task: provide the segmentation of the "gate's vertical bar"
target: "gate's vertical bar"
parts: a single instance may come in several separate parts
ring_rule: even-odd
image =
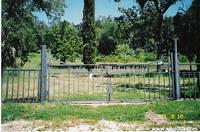
[[[134,86],[135,94],[137,97],[137,92],[138,94],[136,87],[136,77],[135,70],[133,74],[134,76]],[[133,68],[132,71],[133,73]]]
[[[107,67],[107,71],[108,83],[108,102],[112,101],[111,100],[112,84],[111,83],[111,75],[109,67],[110,68],[109,64]]]
[[[38,81],[37,79],[38,83],[37,85],[38,87],[37,92],[37,96],[38,98],[37,99],[39,103],[40,99],[40,84],[41,74],[41,70],[39,70],[38,73],[37,77]]]
[[[73,99],[77,98],[76,97],[76,94],[75,89],[76,89],[75,85],[75,81],[76,77],[75,69],[74,67],[72,71],[73,75]]]
[[[6,101],[8,99],[8,95],[9,89],[8,91],[9,87],[9,69],[7,72],[7,76],[6,89]]]
[[[195,82],[195,76],[196,78],[195,73],[194,71],[193,75],[193,79],[194,91],[194,98],[196,101],[196,86],[197,86]]]
[[[190,85],[191,87],[190,78],[190,73],[188,73],[188,78],[189,90],[189,96],[191,100],[191,89]]]
[[[186,95],[185,92],[186,94],[185,85],[185,73],[183,73],[183,90],[184,96],[184,100],[186,99]]]
[[[168,84],[169,91],[168,95],[169,93],[169,97],[171,100],[171,80],[170,82],[171,76],[170,63],[170,57],[169,57],[168,70],[168,80],[169,86]]]
[[[48,73],[47,72],[48,76],[47,79],[48,77],[48,102],[50,98],[50,85],[51,87],[50,82],[50,70],[49,59],[48,62],[47,66],[48,70],[47,69]]]
[[[175,91],[174,89],[175,95],[175,99],[180,99],[181,98],[180,91],[180,78],[179,65],[177,53],[177,38],[174,38],[173,43],[173,57],[174,71],[174,80],[175,86],[174,84],[175,87]]]
[[[57,97],[60,97],[60,79],[61,81],[60,77],[61,75],[59,73],[58,82],[58,93]]]
[[[148,87],[149,99],[149,101],[151,97],[150,96],[150,65],[148,63]]]
[[[14,86],[14,69],[12,72],[12,100],[13,98]]]
[[[198,78],[197,77],[198,85],[197,83],[198,86],[198,97],[196,98],[200,98],[200,72],[197,72],[198,76],[197,74]]]
[[[54,76],[53,83],[53,99],[55,99],[55,88],[56,90],[55,86],[56,87],[55,81],[56,83],[55,78]]]
[[[77,78],[78,84],[78,96],[80,96],[80,92],[79,94],[80,90],[80,84],[79,83],[81,82],[79,82],[81,78],[80,74],[81,76],[80,71],[81,67],[79,65],[78,69],[77,73],[78,71],[78,80]]]
[[[155,83],[155,78],[156,74],[155,76],[156,73],[154,71],[153,76],[153,81],[154,93],[154,101],[156,99],[155,94],[156,91],[155,86],[156,86]]]
[[[158,81],[159,93],[159,100],[161,97],[161,86],[159,85],[161,85],[160,81],[161,77],[160,79],[161,70],[159,70],[158,73]]]
[[[89,95],[89,87],[90,89],[89,85],[90,83],[89,78],[91,73],[91,69],[89,70],[88,71],[88,75],[87,79],[88,87],[87,85],[88,97]]]
[[[70,67],[68,67],[68,100],[70,100]]]
[[[25,86],[24,88],[25,84],[24,85],[25,81],[25,71],[23,71],[23,77],[22,75],[23,79],[23,83],[22,81],[23,85],[22,94],[22,98],[24,101],[24,92]]]
[[[143,70],[143,82],[144,80],[143,86],[144,98],[145,100],[146,98],[146,93],[145,95],[146,88],[145,84],[146,86],[146,79],[145,81],[146,77],[145,75],[146,73],[144,68]]]
[[[35,80],[35,75],[36,71],[34,71],[33,76],[33,82],[34,80],[33,84],[34,82],[33,91],[33,98],[35,99],[35,87],[36,89]],[[34,101],[35,101],[36,100],[34,100]]]
[[[94,83],[95,79],[94,81],[94,76],[93,74],[92,81],[92,95],[94,95]],[[95,68],[94,66],[94,70],[93,73],[95,73],[96,66]]]
[[[29,98],[30,86],[30,72],[32,71],[29,71],[28,76],[28,100],[29,102]]]
[[[166,84],[165,79],[166,73],[164,71],[164,99],[166,99]]]
[[[4,70],[2,68],[1,75],[1,101],[3,98],[3,79],[4,75],[2,74],[4,74]]]
[[[138,94],[140,100],[140,73],[138,73],[139,81],[138,87],[139,91],[139,96]]]
[[[63,96],[65,99],[66,90],[66,86],[65,73],[64,73],[63,77],[64,75],[63,82]]]

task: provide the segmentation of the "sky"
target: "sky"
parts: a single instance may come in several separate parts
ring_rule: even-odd
[[[100,16],[104,16],[109,17],[107,16],[115,17],[120,15],[120,13],[118,10],[119,7],[127,8],[131,8],[133,6],[137,6],[136,1],[137,0],[122,0],[121,2],[117,3],[114,2],[114,0],[95,0],[95,15],[96,19],[100,17]],[[67,20],[69,22],[74,24],[78,24],[82,22],[82,15],[84,3],[82,2],[85,0],[66,0],[66,3],[67,7],[65,8],[65,12],[61,19],[63,20]],[[172,16],[176,14],[180,8],[186,9],[191,6],[192,0],[181,0],[181,3],[180,1],[170,7],[165,14],[167,16]],[[46,16],[44,13],[38,12],[39,13],[35,13],[38,18],[48,24],[48,21]]]

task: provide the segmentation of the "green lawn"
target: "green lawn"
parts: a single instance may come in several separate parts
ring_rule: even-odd
[[[182,120],[191,121],[189,120],[200,121],[200,101],[165,101],[163,102],[152,103],[137,105],[119,105],[101,106],[95,107],[83,105],[72,105],[47,103],[43,104],[24,104],[10,103],[2,104],[2,122],[4,123],[9,121],[22,119],[29,120],[39,120],[56,121],[60,121],[74,119],[78,119],[95,120],[93,121],[104,119],[108,120],[121,121],[125,122],[126,121],[145,121],[145,112],[150,111],[157,112],[155,113],[166,115],[168,119],[175,120],[181,120],[177,118],[181,114],[184,116]],[[170,117],[174,114],[174,118]]]

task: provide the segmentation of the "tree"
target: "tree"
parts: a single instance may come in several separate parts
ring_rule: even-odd
[[[200,62],[200,44],[199,46],[200,38],[199,34],[200,30],[200,23],[199,25],[200,17],[200,8],[199,10],[200,4],[197,2],[199,1],[194,0],[191,7],[185,12],[178,12],[174,18],[174,22],[175,30],[179,39],[180,44],[179,48],[181,53],[186,55],[190,61],[192,61],[195,55],[197,57],[196,60],[197,63]],[[200,68],[198,68],[198,71],[200,71]],[[194,47],[196,48],[193,48]]]
[[[82,52],[82,43],[81,39],[78,35],[78,32],[74,26],[65,21],[54,24],[51,28],[50,26],[50,28],[46,36],[47,36],[47,40],[49,43],[51,52],[56,59],[60,59],[62,62],[66,62],[66,60],[72,62],[74,62],[75,61],[77,57],[79,57]]]
[[[116,36],[117,25],[115,21],[110,17],[104,17],[102,18],[97,20],[96,23],[96,41],[98,45],[97,46],[98,52],[99,54],[108,55],[114,52],[116,48],[118,38]]]
[[[84,64],[91,64],[95,63],[95,59],[94,61],[95,55],[95,46],[96,48],[95,39],[95,0],[84,0],[84,4],[83,17],[83,34],[82,32],[83,38],[83,60]]]
[[[106,33],[104,33],[101,37],[98,47],[99,54],[100,53],[104,55],[108,55],[114,52],[116,48],[117,43],[114,37],[112,36],[110,36]]]
[[[165,13],[169,8],[172,5],[177,1],[179,0],[137,0],[137,1],[142,9],[143,8],[144,8],[147,3],[147,7],[148,5],[148,3],[153,3],[156,9],[157,13],[156,19],[157,21],[156,38],[157,44],[157,60],[160,60],[161,59],[162,51],[162,31],[163,21],[163,17]],[[114,1],[118,2],[121,0],[115,0]],[[159,70],[159,67],[158,68]]]
[[[16,57],[20,58],[21,62],[21,66],[22,65],[28,60],[27,56],[30,51],[35,51],[42,42],[42,34],[38,33],[42,33],[46,26],[37,20],[38,19],[34,16],[33,12],[38,11],[44,11],[50,19],[54,20],[54,19],[58,17],[63,10],[64,6],[64,1],[62,0],[55,1],[45,0],[2,0],[2,67],[15,67],[16,65]]]
[[[197,70],[198,73],[200,70],[200,64],[199,66],[200,60],[200,43],[199,45],[200,39],[200,34],[199,36],[200,30],[200,1],[198,0],[193,0],[192,5],[186,12],[182,13],[178,12],[174,18],[175,32],[176,30],[177,35],[179,38],[180,48],[181,53],[182,53],[188,56],[189,59],[194,58],[194,56],[196,56]],[[198,95],[200,95],[200,78],[198,74],[197,75],[197,81],[199,90]]]

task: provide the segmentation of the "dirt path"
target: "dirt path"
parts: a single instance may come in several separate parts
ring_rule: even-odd
[[[103,120],[98,121],[94,123],[95,122],[88,122],[83,120],[71,121],[66,121],[57,123],[42,121],[31,121],[19,120],[17,121],[13,121],[8,123],[2,124],[2,130],[3,132],[22,131],[63,131],[73,131],[71,132],[78,131],[123,131],[140,130],[148,129],[148,127],[147,126],[151,124],[149,122],[141,123],[136,122],[134,123],[126,123],[118,122]]]
[[[120,122],[104,120],[100,120],[96,122],[92,121],[80,120],[75,120],[58,122],[44,121],[28,121],[22,120],[14,121],[6,123],[1,125],[2,132],[24,131],[70,131],[72,132],[81,131],[126,131],[153,130],[157,131],[166,130],[170,131],[174,130],[185,131],[200,130],[200,122],[195,122],[197,123],[192,122],[189,126],[184,125],[186,124],[180,123],[170,125],[168,121],[167,125],[164,121],[162,125],[154,122],[155,119],[157,121],[159,121],[156,116],[154,120],[153,121],[148,120],[143,122]],[[150,116],[155,115],[151,113],[146,113],[151,115]],[[172,127],[175,126],[177,127]]]

